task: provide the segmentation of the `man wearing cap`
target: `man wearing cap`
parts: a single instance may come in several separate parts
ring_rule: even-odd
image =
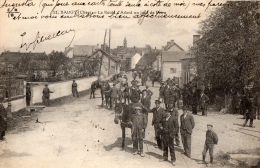
[[[203,159],[203,163],[207,163],[205,161],[207,151],[209,150],[210,159],[210,163],[213,164],[213,155],[214,145],[218,143],[218,137],[216,133],[212,130],[213,126],[212,124],[207,124],[207,129],[208,129],[206,133],[206,138],[203,152],[202,153]]]
[[[153,114],[152,125],[153,126],[154,126],[155,133],[155,137],[157,142],[157,145],[159,149],[162,149],[162,142],[161,131],[160,127],[159,122],[161,122],[165,113],[165,110],[161,107],[160,106],[161,101],[159,100],[155,100],[155,103],[156,107],[152,109]]]
[[[170,111],[170,112],[172,116],[175,120],[175,121],[178,125],[179,128],[179,126],[178,117],[179,119],[179,117],[177,108],[174,108],[174,103],[175,105],[174,100],[170,100],[169,103],[167,110]],[[174,139],[176,143],[177,146],[181,146],[180,145],[179,135],[177,131],[174,138]]]
[[[171,162],[174,166],[174,163],[176,160],[175,154],[174,145],[173,141],[175,136],[179,130],[179,128],[178,124],[175,119],[170,110],[166,110],[166,112],[164,113],[162,121],[160,121],[160,127],[162,131],[163,141],[163,159],[160,161],[167,161],[168,159],[168,147],[170,150]]]
[[[4,135],[5,137],[5,132],[7,128],[7,112],[3,105],[2,104],[3,100],[4,102],[4,98],[1,94],[0,96],[0,140],[3,140]]]
[[[187,110],[185,106],[183,106],[182,109],[183,109],[183,113],[180,118],[181,126],[180,125],[180,130],[182,142],[184,149],[184,154],[188,157],[190,158],[191,156],[191,138],[192,130],[195,126],[195,124],[193,116],[187,113]]]
[[[43,102],[45,106],[49,106],[50,97],[50,93],[54,93],[51,91],[50,90],[48,87],[48,84],[45,84],[45,89],[44,87],[42,94],[43,92]]]
[[[133,125],[132,126],[132,131],[133,147],[135,151],[133,154],[134,155],[136,155],[140,153],[141,157],[144,157],[143,148],[143,140],[145,137],[145,130],[147,126],[147,117],[142,112],[142,107],[138,105],[134,107],[135,109],[134,115],[133,113],[132,116],[131,120]]]

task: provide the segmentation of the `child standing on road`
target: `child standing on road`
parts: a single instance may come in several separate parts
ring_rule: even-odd
[[[203,152],[202,153],[203,159],[203,163],[207,163],[205,161],[207,151],[209,150],[210,159],[210,163],[213,164],[213,155],[214,145],[218,143],[218,137],[216,133],[212,130],[213,126],[212,124],[207,124],[207,129],[208,129],[206,133],[206,138]]]

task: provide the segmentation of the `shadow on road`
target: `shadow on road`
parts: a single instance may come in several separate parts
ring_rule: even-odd
[[[19,153],[12,151],[11,151],[8,149],[4,149],[2,155],[1,153],[0,158],[5,158],[14,157],[18,157],[31,156],[31,154],[25,153]]]
[[[150,152],[146,152],[146,154],[151,156],[157,159],[162,159],[162,155],[156,154],[158,153]]]
[[[121,148],[122,150],[126,150],[125,151],[125,152],[132,153],[133,151],[133,149],[129,147],[126,146],[133,144],[132,143],[132,142],[131,138],[126,137],[125,140],[125,148],[123,149],[122,148],[121,146],[122,144],[122,137],[118,138],[117,139],[113,144],[106,146],[104,146],[104,148],[106,151],[110,151],[114,149],[115,148]]]

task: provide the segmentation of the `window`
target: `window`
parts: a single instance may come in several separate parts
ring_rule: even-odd
[[[123,59],[123,55],[121,55],[121,59]]]
[[[170,68],[170,73],[176,73],[177,72],[176,68]]]

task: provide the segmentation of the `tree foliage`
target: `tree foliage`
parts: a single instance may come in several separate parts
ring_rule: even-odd
[[[260,73],[259,69],[260,45],[260,25],[257,25],[255,18],[257,12],[258,6],[257,2],[227,2],[227,5],[217,9],[205,20],[200,23],[200,29],[198,32],[202,37],[197,43],[197,45],[191,48],[195,56],[198,69],[198,73],[204,80],[206,84],[210,83],[213,88],[217,88],[220,91],[224,92],[232,90],[238,91],[243,89],[246,85],[260,78],[256,76]]]

